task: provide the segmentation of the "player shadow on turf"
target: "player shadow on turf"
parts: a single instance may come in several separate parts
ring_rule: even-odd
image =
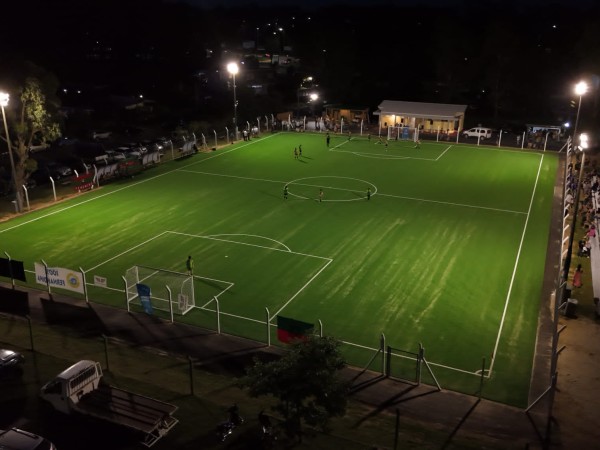
[[[307,164],[305,163],[308,163],[308,161],[303,160],[305,159],[303,156],[303,159],[299,159],[299,162]]]

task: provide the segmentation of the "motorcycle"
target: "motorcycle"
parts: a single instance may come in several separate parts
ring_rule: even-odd
[[[261,440],[264,444],[265,448],[271,448],[274,443],[277,439],[274,429],[269,416],[265,414],[263,409],[258,416],[258,420],[261,426],[262,432]]]
[[[229,415],[227,420],[218,424],[216,430],[217,437],[222,443],[230,435],[232,434],[234,429],[244,423],[244,419],[240,415],[238,406],[234,403],[228,410]]]

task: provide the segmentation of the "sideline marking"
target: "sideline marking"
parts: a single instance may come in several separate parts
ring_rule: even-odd
[[[26,221],[16,225],[0,230],[0,234],[23,226],[60,213],[76,207],[105,197],[156,179],[161,177],[191,166],[202,163],[209,160],[240,149],[260,141],[274,137],[275,135],[270,135],[230,149],[219,152],[219,153],[206,158],[186,165],[181,168],[176,168],[154,176],[122,187],[86,200],[58,209],[54,211]]]
[[[513,270],[507,294],[500,324],[494,348],[492,355],[492,359],[488,371],[488,377],[491,377],[492,372],[502,332],[507,311],[518,266],[527,228],[531,210],[533,205],[535,195],[541,171],[544,158],[543,153],[541,156],[535,183],[533,188],[529,206],[519,245]]]

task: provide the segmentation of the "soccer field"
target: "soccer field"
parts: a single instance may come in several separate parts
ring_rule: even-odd
[[[74,199],[0,224],[0,248],[33,272],[33,263],[43,260],[50,266],[85,270],[90,300],[127,308],[124,278],[127,269],[137,265],[183,273],[188,254],[195,259],[194,281],[195,307],[177,320],[215,329],[218,304],[221,331],[266,341],[269,328],[274,343],[277,314],[316,324],[316,328],[345,342],[344,351],[350,364],[381,370],[381,356],[375,357],[383,332],[386,345],[395,348],[389,365],[394,376],[414,377],[414,354],[422,343],[431,369],[442,387],[474,394],[479,387],[482,361],[485,357],[484,397],[521,406],[526,404],[531,375],[558,155],[424,141],[417,150],[411,141],[391,141],[387,147],[374,138],[333,136],[328,148],[324,134],[279,133],[155,167],[130,180],[114,183]],[[106,279],[106,286],[94,285],[94,276]],[[434,384],[428,371],[423,370],[423,382]],[[168,300],[154,306],[167,305],[159,315],[168,317]],[[301,145],[302,157],[294,158],[294,148]],[[282,197],[285,185],[290,190],[287,200]]]

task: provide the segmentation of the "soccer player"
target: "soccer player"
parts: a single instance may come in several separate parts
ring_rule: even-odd
[[[415,142],[415,146],[414,147],[415,149],[419,149],[421,148],[420,144],[421,144],[419,139],[418,138]]]
[[[367,200],[370,200],[371,196],[371,191],[369,187],[367,190]]]
[[[330,145],[330,136],[328,132],[326,135],[326,142],[328,148]]]
[[[324,194],[322,189],[321,187],[319,194],[319,202],[322,202]]]
[[[189,275],[193,275],[194,263],[192,256],[188,256],[188,260],[187,258],[186,263],[187,274]]]
[[[302,155],[302,147],[303,146],[299,145],[299,156],[301,159]]]
[[[297,159],[298,159],[298,152],[297,148],[294,148],[294,158]]]
[[[288,198],[288,185],[285,185],[284,188],[283,194],[284,200],[287,200]]]

